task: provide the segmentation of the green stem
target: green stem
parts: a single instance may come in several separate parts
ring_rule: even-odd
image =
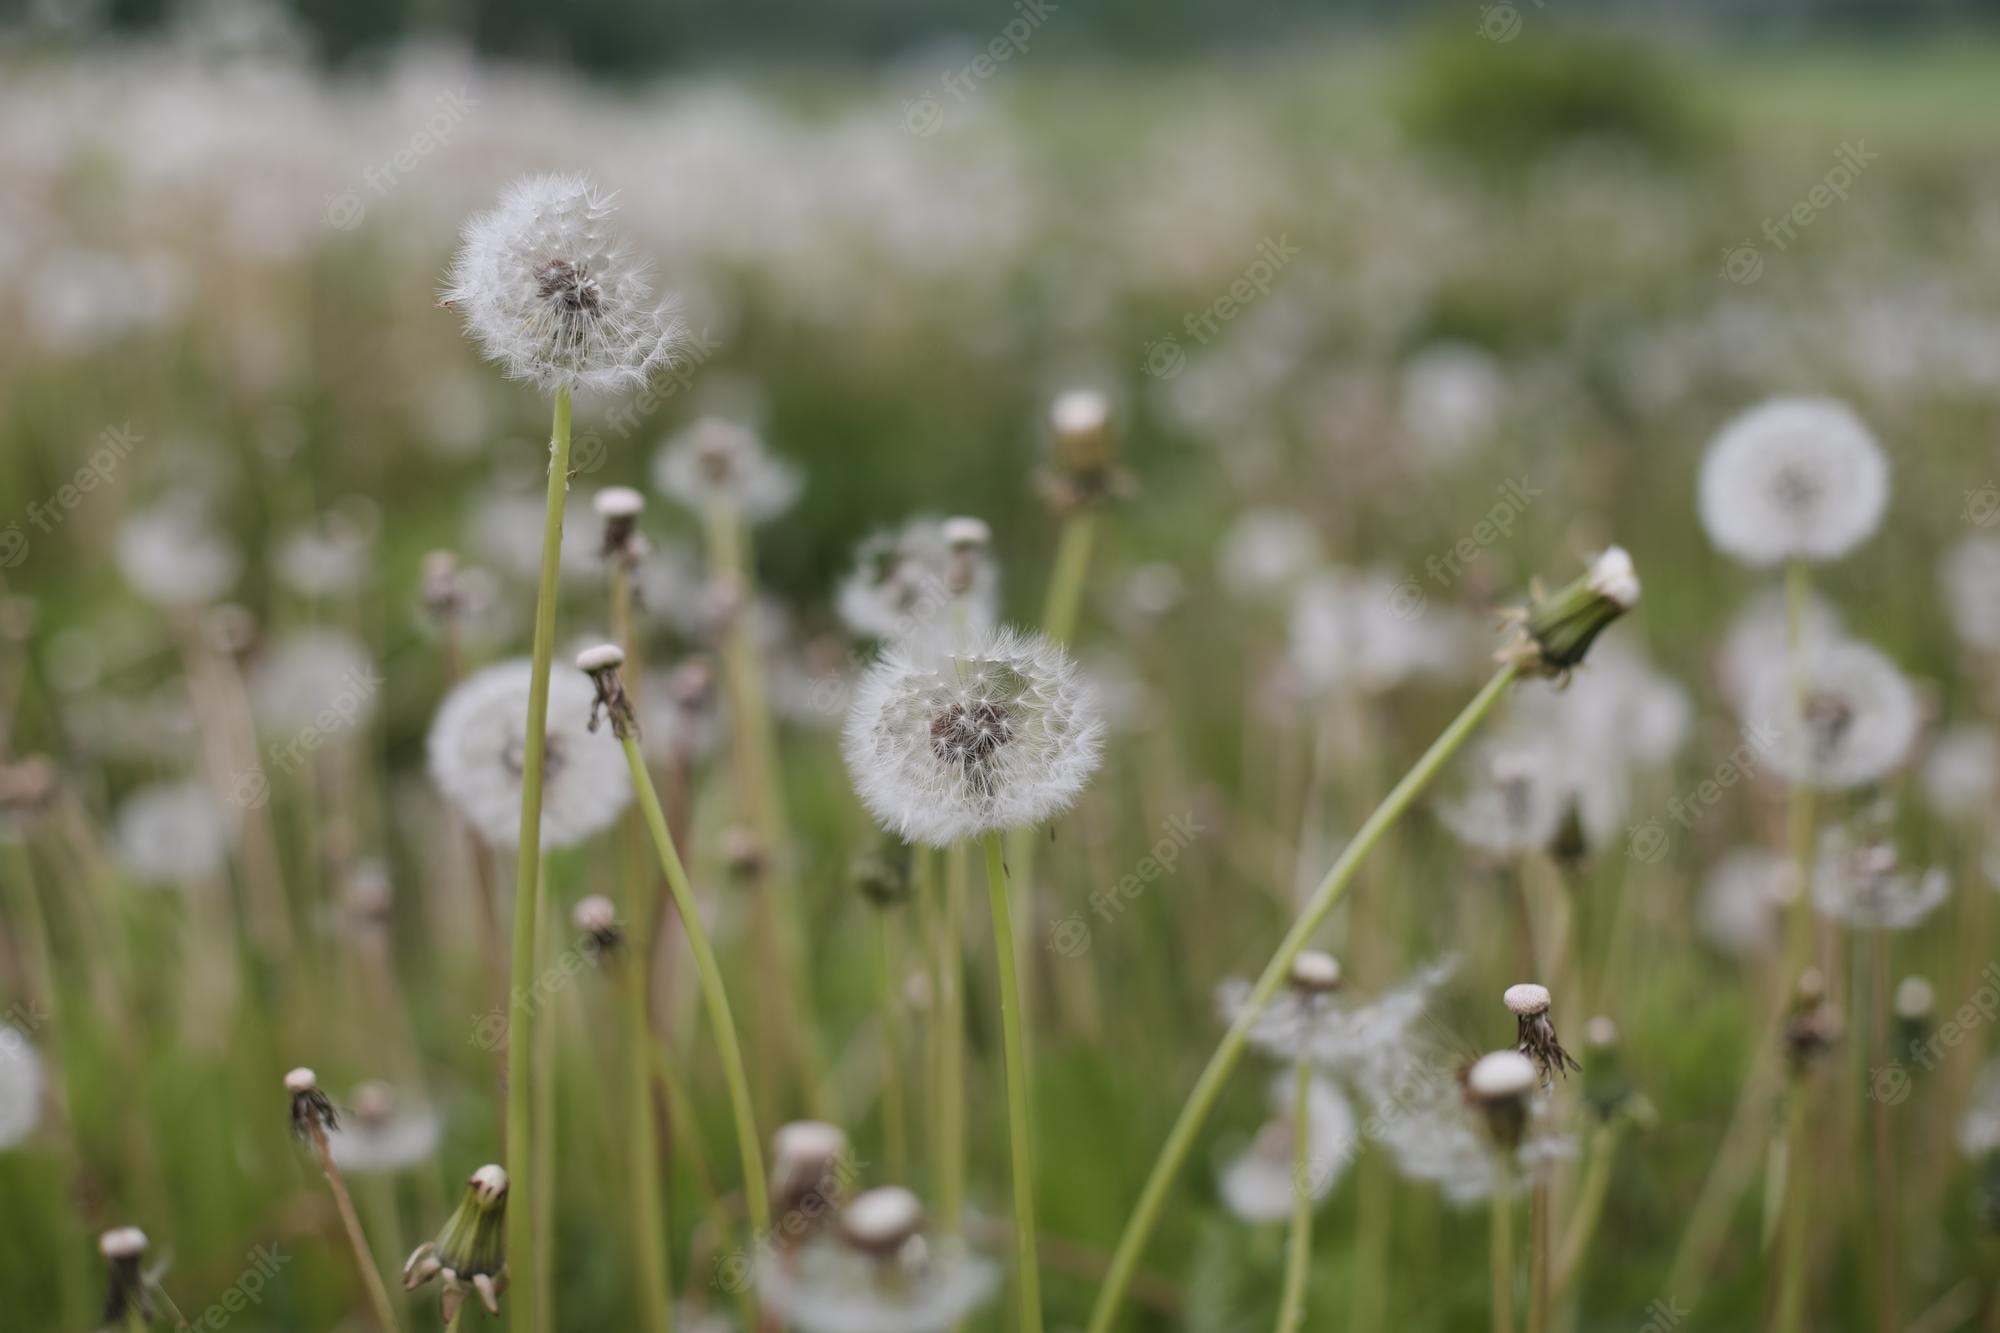
[[[1494,1333],[1513,1333],[1514,1276],[1512,1228],[1512,1206],[1506,1173],[1503,1167],[1490,1201],[1490,1230],[1491,1328]]]
[[[653,1333],[669,1333],[672,1327],[671,1284],[665,1240],[653,1100],[649,1073],[652,1045],[649,1015],[648,956],[651,937],[651,914],[644,883],[636,867],[629,867],[623,884],[627,895],[624,957],[618,959],[628,1048],[626,1125],[628,1161],[624,1166],[634,1224],[635,1274],[640,1286],[641,1326]]]
[[[1531,1190],[1529,1252],[1529,1301],[1527,1333],[1547,1333],[1550,1302],[1549,1298],[1550,1280],[1549,1264],[1550,1200],[1547,1183],[1537,1179]]]
[[[1807,1182],[1810,1169],[1803,1153],[1808,1105],[1803,1075],[1794,1073],[1788,1097],[1785,1155],[1784,1206],[1778,1299],[1773,1323],[1774,1333],[1799,1333],[1804,1314],[1807,1246],[1806,1224],[1809,1204]]]
[[[770,1233],[769,1198],[757,1128],[743,1058],[721,972],[695,902],[687,873],[675,846],[651,778],[639,750],[636,738],[628,733],[621,741],[645,819],[657,851],[696,966],[704,1003],[723,1066],[734,1119],[742,1165],[746,1203],[753,1230],[753,1246]]]
[[[555,394],[540,568],[532,646],[531,676],[522,765],[522,798],[512,935],[511,996],[529,995],[535,973],[542,795],[547,732],[547,714],[565,497],[567,489],[571,433],[571,395],[565,386]],[[505,1156],[512,1197],[507,1213],[507,1242],[514,1292],[509,1323],[516,1333],[527,1333],[535,1319],[533,1228],[533,1161],[530,1131],[534,1006],[516,1002],[509,1024]]]
[[[984,835],[988,884],[1000,992],[1012,1171],[1015,1235],[1018,1260],[1019,1325],[1023,1333],[1041,1333],[1042,1318],[1034,1188],[1032,1075],[1023,1039],[1020,994],[1014,947],[1012,917],[1001,833],[996,831]]]
[[[939,1109],[940,1158],[944,1173],[938,1186],[940,1227],[945,1236],[963,1236],[965,1163],[964,982],[963,948],[968,870],[965,846],[959,842],[947,850],[944,918],[938,953],[940,1046]]]
[[[381,1328],[387,1333],[396,1333],[399,1327],[394,1308],[371,1249],[367,1241],[347,1187],[334,1159],[326,1131],[315,1113],[309,1121],[310,1136],[334,1199],[344,1233],[356,1260],[370,1305]]]
[[[1322,880],[1272,958],[1190,1094],[1155,1163],[1115,1253],[1093,1313],[1088,1333],[1107,1333],[1135,1275],[1146,1243],[1158,1220],[1174,1180],[1245,1049],[1250,1031],[1286,979],[1292,963],[1342,896],[1363,861],[1482,722],[1518,674],[1518,664],[1504,664],[1374,810]]]
[[[1623,1122],[1614,1121],[1598,1127],[1593,1133],[1590,1153],[1569,1225],[1566,1231],[1555,1275],[1555,1293],[1558,1300],[1570,1292],[1586,1258],[1606,1202]]]
[[[1056,642],[1066,641],[1073,632],[1094,541],[1096,516],[1086,511],[1075,511],[1064,521],[1046,601],[1042,627],[1045,635]]]
[[[1296,1333],[1304,1327],[1306,1294],[1312,1242],[1313,1200],[1310,1184],[1310,1065],[1302,1059],[1296,1069],[1293,1115],[1293,1207],[1281,1304],[1275,1327],[1278,1333]]]
[[[888,908],[877,910],[880,984],[883,1032],[883,1116],[890,1175],[893,1180],[908,1180],[908,1127],[903,1071],[904,1036],[901,1009],[900,951],[896,946],[896,927]]]
[[[554,1282],[556,1263],[554,1189],[558,1126],[555,1067],[557,1029],[553,1022],[538,1023],[534,1030],[532,1121],[534,1186],[533,1255],[536,1271],[534,1288],[536,1333],[555,1333]],[[538,879],[537,908],[539,917],[537,959],[550,959],[553,928],[549,908],[547,865],[545,858]]]

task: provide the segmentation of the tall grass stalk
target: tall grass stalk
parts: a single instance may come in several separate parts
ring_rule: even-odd
[[[1503,665],[1373,811],[1322,880],[1278,948],[1187,1099],[1153,1167],[1119,1243],[1088,1326],[1091,1333],[1108,1333],[1124,1298],[1177,1175],[1247,1045],[1249,1033],[1287,977],[1292,963],[1344,894],[1363,861],[1485,719],[1519,673],[1521,665],[1511,661]]]
[[[536,970],[542,791],[546,751],[548,694],[551,671],[562,531],[569,470],[572,407],[570,391],[564,386],[555,392],[540,568],[532,644],[530,688],[522,758],[522,801],[517,862],[509,993],[532,985]],[[513,1194],[506,1216],[506,1239],[514,1290],[509,1325],[517,1333],[526,1333],[535,1323],[537,1266],[534,1257],[535,1187],[531,1132],[534,1007],[510,1005],[505,1136],[505,1165]]]
[[[1296,1067],[1293,1112],[1293,1145],[1292,1174],[1293,1204],[1280,1309],[1275,1325],[1276,1333],[1297,1333],[1304,1328],[1306,1294],[1312,1244],[1313,1200],[1310,1184],[1310,1065],[1301,1059]]]
[[[1042,1318],[1034,1184],[1032,1073],[1023,1037],[1023,1021],[1002,835],[993,831],[985,836],[986,867],[1000,992],[1011,1159],[1020,1330],[1024,1333],[1041,1333]]]
[[[346,1238],[356,1260],[373,1314],[381,1329],[394,1333],[399,1327],[394,1306],[362,1227],[344,1179],[334,1159],[324,1125],[316,1113],[307,1119],[308,1132],[332,1194]]]
[[[1514,1333],[1514,1277],[1512,1201],[1510,1195],[1510,1173],[1503,1162],[1489,1204],[1490,1317],[1492,1333]]]

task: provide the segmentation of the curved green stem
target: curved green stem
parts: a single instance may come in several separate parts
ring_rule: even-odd
[[[1032,1077],[1022,1033],[1023,1020],[1001,833],[991,831],[985,837],[988,885],[1000,991],[1011,1153],[1015,1232],[1018,1264],[1019,1326],[1023,1333],[1040,1333],[1042,1322],[1034,1189]]]
[[[704,1003],[723,1066],[734,1119],[742,1165],[747,1210],[752,1223],[753,1247],[770,1233],[769,1200],[762,1155],[742,1054],[722,974],[699,914],[685,867],[678,853],[635,737],[628,733],[621,741],[645,819],[657,851],[696,966]]]
[[[1304,1327],[1306,1291],[1312,1241],[1313,1199],[1310,1184],[1310,1064],[1300,1059],[1296,1070],[1293,1115],[1293,1207],[1281,1304],[1275,1327],[1278,1333],[1296,1333]]]
[[[1340,899],[1364,860],[1486,717],[1520,671],[1517,663],[1504,664],[1374,810],[1322,880],[1277,950],[1191,1092],[1158,1157],[1117,1248],[1093,1312],[1088,1333],[1107,1333],[1127,1292],[1176,1176],[1247,1045],[1249,1032],[1286,979],[1292,963]]]
[[[559,388],[555,395],[522,768],[522,798],[512,935],[511,996],[528,995],[535,974],[542,793],[547,733],[547,713],[563,523],[571,440],[571,397],[568,388]],[[506,1216],[507,1243],[514,1288],[509,1325],[518,1333],[527,1333],[535,1319],[533,1227],[533,1162],[530,1133],[534,1006],[516,1001],[509,1016],[505,1163],[513,1196]]]

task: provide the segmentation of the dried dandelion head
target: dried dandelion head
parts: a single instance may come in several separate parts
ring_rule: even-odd
[[[1517,1049],[1535,1062],[1543,1085],[1547,1086],[1558,1072],[1566,1076],[1570,1070],[1583,1068],[1561,1045],[1550,1017],[1551,997],[1547,987],[1534,983],[1520,983],[1507,988],[1503,997],[1506,1007],[1517,1017],[1518,1039]]]

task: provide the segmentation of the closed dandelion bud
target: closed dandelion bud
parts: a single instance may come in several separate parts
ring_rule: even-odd
[[[621,740],[639,733],[633,706],[623,687],[620,672],[624,659],[624,652],[616,644],[600,644],[583,650],[577,655],[576,666],[590,678],[596,692],[587,727],[592,732],[597,730],[601,715],[608,715],[614,736]]]
[[[1527,1124],[1530,1098],[1540,1079],[1536,1065],[1526,1056],[1515,1050],[1502,1050],[1484,1055],[1472,1065],[1465,1075],[1464,1090],[1468,1102],[1483,1115],[1489,1132],[1495,1144],[1509,1154],[1520,1145]]]
[[[313,1138],[317,1130],[338,1128],[337,1116],[331,1101],[319,1086],[314,1070],[300,1066],[287,1073],[284,1082],[290,1097],[290,1112],[294,1134],[304,1141]]]
[[[1116,464],[1110,404],[1103,394],[1092,390],[1074,390],[1060,394],[1052,403],[1050,419],[1055,444],[1054,465],[1042,476],[1042,489],[1051,506],[1059,511],[1100,504],[1129,492],[1130,480]]]
[[[838,1126],[818,1121],[798,1121],[781,1126],[772,1137],[771,1203],[775,1214],[797,1214],[808,1222],[817,1222],[822,1216],[831,1213],[838,1202],[843,1184],[844,1161],[849,1151],[849,1138]]]
[[[149,1325],[160,1316],[152,1297],[143,1264],[149,1242],[144,1232],[135,1227],[126,1226],[102,1232],[98,1249],[108,1264],[108,1284],[103,1323],[113,1327],[125,1325],[135,1311],[142,1323]]]
[[[884,835],[875,846],[858,857],[853,868],[854,882],[865,898],[877,907],[888,908],[906,902],[910,894],[911,850],[910,845],[892,835]]]
[[[1517,1018],[1517,1049],[1533,1061],[1545,1087],[1559,1071],[1566,1077],[1568,1072],[1582,1067],[1561,1045],[1550,1017],[1551,995],[1546,987],[1531,982],[1508,987],[1503,996],[1506,1006]]]
[[[1598,556],[1586,573],[1553,594],[1534,594],[1528,607],[1513,614],[1520,624],[1515,637],[1501,652],[1501,659],[1515,662],[1525,672],[1564,679],[1584,659],[1597,636],[1638,603],[1641,585],[1628,552],[1613,546]]]
[[[498,1316],[498,1296],[506,1289],[505,1220],[508,1178],[502,1167],[489,1164],[472,1173],[460,1202],[435,1241],[427,1242],[412,1253],[404,1268],[404,1290],[412,1290],[436,1277],[442,1282],[441,1314],[448,1324],[469,1292],[476,1292],[489,1313]]]
[[[617,918],[616,906],[604,895],[592,894],[579,900],[572,911],[572,924],[577,931],[589,938],[600,954],[614,950],[622,940],[622,928]]]

